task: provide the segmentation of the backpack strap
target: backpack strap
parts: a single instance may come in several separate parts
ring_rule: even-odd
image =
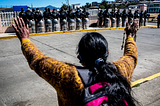
[[[95,74],[93,72],[88,69],[84,68],[85,67],[76,66],[77,70],[82,81],[84,85],[84,87],[87,87],[91,85],[94,80],[95,76],[94,78]]]

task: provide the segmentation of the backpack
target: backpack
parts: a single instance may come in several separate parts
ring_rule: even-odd
[[[84,86],[84,89],[79,96],[76,102],[76,106],[109,106],[105,103],[108,102],[108,91],[107,93],[105,89],[107,86],[111,86],[110,84],[106,82],[102,82],[94,83],[95,82],[96,74],[96,73],[82,67],[76,67],[79,74],[79,76],[80,76]],[[125,101],[127,100],[123,100],[126,105],[127,106],[128,106],[127,102]],[[112,64],[112,65],[115,69],[116,66]]]

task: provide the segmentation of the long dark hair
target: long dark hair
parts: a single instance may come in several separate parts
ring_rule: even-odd
[[[104,82],[104,81],[110,84],[112,86],[107,86],[106,88],[106,92],[108,92],[109,96],[108,94],[109,99],[107,103],[110,106],[126,106],[125,102],[123,101],[125,100],[129,106],[135,106],[134,99],[131,94],[131,88],[130,84],[125,77],[118,72],[116,67],[112,64],[106,61],[109,53],[108,50],[108,44],[105,38],[100,34],[96,32],[92,32],[84,35],[81,39],[79,43],[77,53],[80,57],[80,61],[85,63],[86,67],[94,71],[97,70],[96,82]],[[95,60],[96,61],[99,60],[98,63],[95,64]]]

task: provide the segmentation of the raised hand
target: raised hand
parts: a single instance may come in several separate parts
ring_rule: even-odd
[[[16,26],[14,25],[12,25],[15,30],[16,34],[20,41],[23,41],[21,40],[25,39],[29,38],[29,29],[28,24],[26,27],[25,24],[22,18],[19,18],[17,15],[17,19],[18,20],[14,19]]]
[[[129,24],[127,22],[126,24],[126,28],[125,29],[127,37],[129,36],[133,37],[135,35],[139,28],[138,27],[138,21],[135,19],[130,27],[129,28]]]

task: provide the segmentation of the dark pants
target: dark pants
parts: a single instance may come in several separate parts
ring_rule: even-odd
[[[82,26],[83,30],[85,27],[84,22],[84,18],[82,18]]]
[[[119,25],[120,19],[121,18],[117,18],[116,26],[119,27],[121,27]]]
[[[102,27],[102,18],[99,18],[99,27]],[[105,23],[104,22],[104,24],[105,24]]]
[[[35,30],[36,34],[37,32],[38,27],[37,29],[38,25],[38,24],[40,20],[36,21],[35,22]]]
[[[160,26],[160,21],[158,21],[157,24],[157,28],[159,28]]]
[[[126,18],[122,18],[122,27],[126,26],[125,25]]]
[[[45,32],[47,32],[47,27],[48,27],[46,23],[47,23],[47,19],[45,19]]]
[[[143,26],[140,24],[142,23],[142,19],[140,18],[139,22],[139,26]]]
[[[60,29],[62,32],[62,26],[63,24],[62,23],[63,19],[60,19]]]
[[[131,25],[131,23],[132,19],[130,18],[128,18],[128,24]]]
[[[144,26],[146,26],[146,18],[144,18]]]

